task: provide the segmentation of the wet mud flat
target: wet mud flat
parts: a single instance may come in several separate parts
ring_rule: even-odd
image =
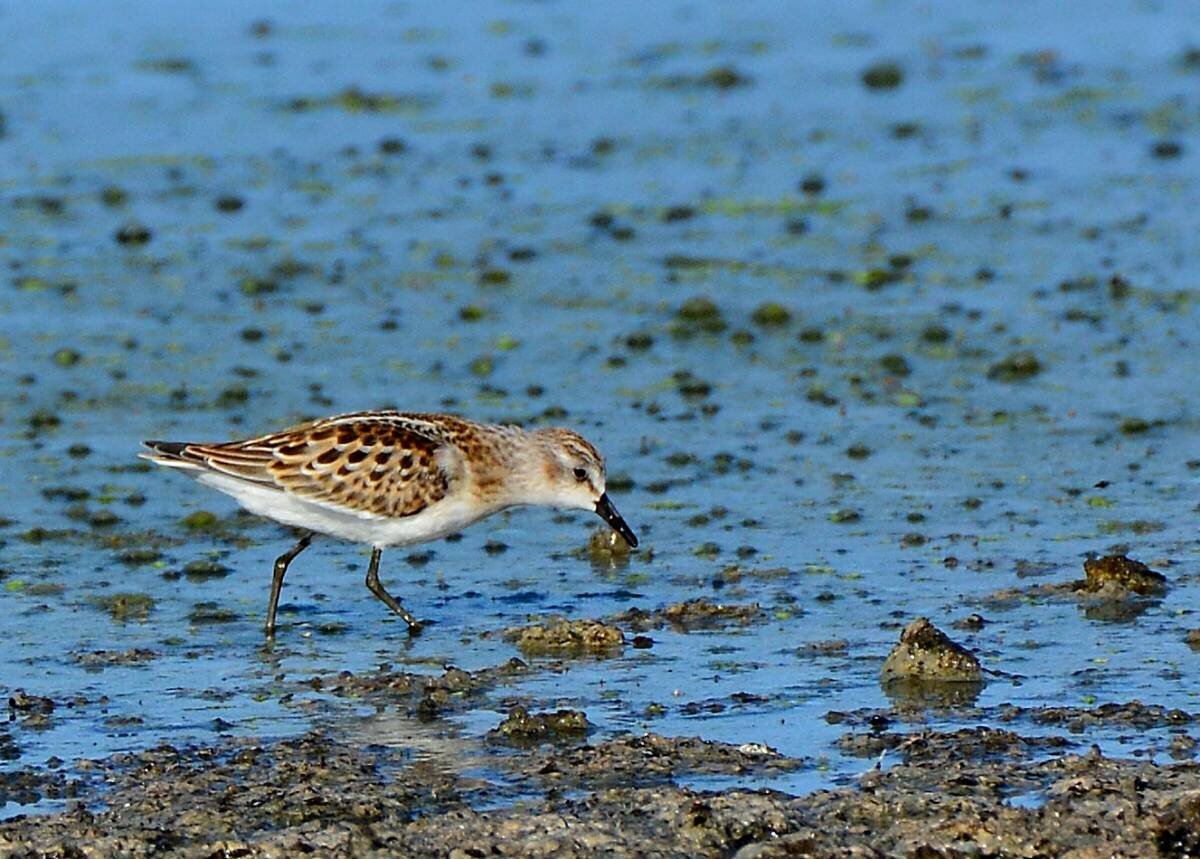
[[[361,745],[320,730],[272,743],[247,737],[182,748],[164,744],[141,752],[76,763],[71,776],[28,770],[5,774],[4,790],[41,791],[70,798],[65,812],[14,818],[0,824],[0,853],[12,857],[385,855],[482,856],[737,856],[741,859],[801,856],[1195,856],[1200,848],[1200,766],[1193,762],[1107,757],[1084,740],[982,727],[953,730],[876,730],[888,718],[860,713],[839,743],[864,759],[863,773],[843,786],[798,796],[772,789],[698,789],[697,777],[744,782],[813,765],[766,748],[646,734],[589,743],[566,735],[514,752],[497,729],[497,743],[483,750],[470,740],[446,740],[438,753],[413,756],[395,745]],[[1049,722],[1140,723],[1180,717],[1158,708],[1135,704],[1039,715]]]
[[[0,692],[10,720],[0,727],[0,855],[504,854],[821,855],[1194,855],[1200,597],[1194,361],[1200,294],[1195,131],[1200,29],[1185,2],[1110,2],[1094,17],[1055,3],[927,6],[880,2],[695,4],[683,13],[636,3],[419,5],[219,4],[229,15],[193,16],[187,4],[158,4],[151,15],[109,1],[47,3],[8,6],[9,49],[0,59],[0,205],[6,208],[0,323]],[[313,547],[289,574],[276,646],[265,647],[260,628],[272,562],[290,538],[221,499],[133,460],[139,438],[234,438],[341,411],[387,406],[582,429],[609,457],[609,488],[645,543],[631,554],[577,516],[514,512],[440,543],[388,554],[384,577],[429,626],[411,640],[361,588],[365,555],[327,541]],[[911,693],[929,671],[959,676],[940,698]]]

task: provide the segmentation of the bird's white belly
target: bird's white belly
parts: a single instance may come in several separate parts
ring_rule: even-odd
[[[283,524],[381,548],[425,542],[457,531],[496,511],[465,503],[452,495],[439,501],[417,514],[401,518],[390,518],[371,513],[343,510],[306,500],[277,489],[250,483],[213,472],[205,472],[195,475],[200,482],[233,497],[248,511]]]

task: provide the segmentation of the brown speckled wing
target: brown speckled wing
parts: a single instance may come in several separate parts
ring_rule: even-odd
[[[278,486],[290,493],[321,504],[386,517],[412,516],[448,495],[452,476],[446,470],[447,454],[439,455],[445,444],[422,429],[421,423],[406,421],[401,416],[351,415],[314,422],[255,439],[216,445],[188,445],[186,455],[213,470],[256,483]]]

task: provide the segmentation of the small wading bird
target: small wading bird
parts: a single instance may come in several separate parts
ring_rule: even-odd
[[[578,433],[562,428],[523,429],[515,426],[482,424],[449,415],[375,411],[337,415],[248,440],[214,443],[146,441],[142,458],[186,472],[201,482],[234,497],[246,510],[303,531],[298,543],[275,561],[266,624],[267,635],[274,635],[279,595],[289,565],[318,533],[373,546],[366,578],[366,587],[417,632],[421,624],[380,584],[378,569],[383,548],[417,544],[445,536],[506,508],[527,505],[594,510],[633,548],[638,539],[605,494],[606,467],[600,453]]]

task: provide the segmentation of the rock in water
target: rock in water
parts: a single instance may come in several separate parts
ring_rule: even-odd
[[[984,679],[979,661],[972,653],[952,640],[925,618],[918,618],[909,624],[902,633],[899,644],[891,651],[881,671],[881,681],[885,686],[898,681],[938,683],[982,683]]]

